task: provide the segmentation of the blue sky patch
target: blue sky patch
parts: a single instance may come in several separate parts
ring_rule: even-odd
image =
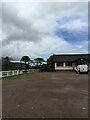
[[[67,41],[71,43],[76,43],[80,41],[80,42],[84,40],[88,40],[88,33],[86,32],[78,32],[80,33],[71,32],[63,30],[56,30],[55,33],[55,35],[61,38],[61,37],[65,39]]]

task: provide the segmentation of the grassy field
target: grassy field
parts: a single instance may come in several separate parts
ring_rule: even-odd
[[[5,78],[3,78],[2,83],[3,97],[2,95],[3,101],[3,107],[2,112],[3,118],[84,118],[88,117],[88,75],[86,74],[77,74],[74,72],[48,72],[42,73],[38,72],[34,73],[33,71],[33,73],[16,76]]]

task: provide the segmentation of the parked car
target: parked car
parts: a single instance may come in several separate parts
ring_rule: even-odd
[[[85,63],[85,65],[78,65],[75,69],[76,73],[80,73],[78,74],[83,73],[88,73],[88,67]]]

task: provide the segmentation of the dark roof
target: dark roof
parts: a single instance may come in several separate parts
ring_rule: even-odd
[[[82,58],[87,60],[90,61],[90,54],[65,54],[67,55],[63,54],[65,55],[53,55],[52,58],[53,56],[53,61],[55,62],[59,62],[62,61],[60,62],[67,61],[74,61],[78,60]]]

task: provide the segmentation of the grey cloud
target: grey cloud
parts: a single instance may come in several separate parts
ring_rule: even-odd
[[[38,42],[38,39],[39,41],[41,37],[43,33],[42,33],[35,29],[32,23],[30,23],[30,19],[27,20],[19,17],[18,15],[19,14],[14,11],[11,11],[10,9],[3,5],[2,10],[2,16],[3,22],[2,26],[3,30],[7,36],[3,41],[3,45],[11,44],[9,43],[15,41],[21,40],[19,41],[27,41]]]
[[[83,5],[85,5],[83,3],[79,4],[79,5],[75,3],[67,3],[60,3],[56,2],[58,3],[45,3],[34,6],[34,5],[30,7],[28,4],[28,9],[26,6],[24,12],[23,7],[22,5],[22,9],[19,5],[18,7],[18,3],[15,3],[15,5],[11,3],[6,4],[8,3],[3,4],[2,9],[2,15],[3,25],[2,23],[3,31],[3,36],[4,36],[2,41],[3,43],[3,56],[8,56],[18,58],[23,56],[24,55],[29,55],[34,58],[38,56],[44,56],[50,55],[56,53],[61,53],[76,52],[80,52],[81,50],[81,49],[74,45],[74,46],[67,42],[63,39],[59,37],[59,38],[56,37],[53,32],[56,26],[56,24],[54,28],[55,21],[58,17],[61,21],[61,26],[63,19],[61,18],[67,17],[68,13],[70,16],[76,16],[78,13],[78,15],[82,21],[84,17],[85,19],[87,16],[85,12],[83,12],[85,9]],[[22,16],[21,16],[19,12],[21,12]],[[54,22],[52,22],[52,18],[53,20]],[[50,17],[53,16],[55,16],[54,17]],[[55,17],[55,20],[53,18]],[[65,23],[67,22],[66,20]],[[80,10],[81,8],[81,12]],[[40,23],[41,21],[41,25]],[[50,26],[50,30],[49,28]]]

